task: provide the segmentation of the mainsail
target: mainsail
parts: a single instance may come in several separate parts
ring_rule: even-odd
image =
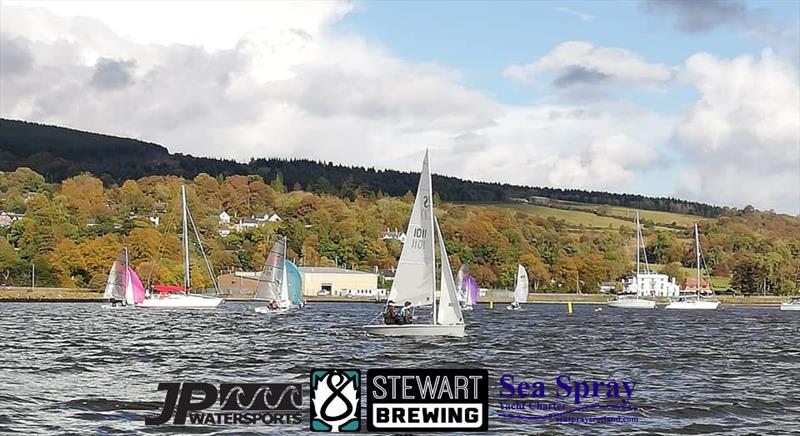
[[[437,323],[443,325],[451,325],[463,323],[463,318],[457,296],[451,268],[439,225],[437,219],[436,224],[436,230],[439,243],[439,247],[441,262],[441,282],[440,280],[441,292],[438,310]]]
[[[301,304],[302,300],[302,277],[298,268],[293,262],[287,260],[286,266],[288,281],[287,279],[288,295],[291,303],[297,305]]]
[[[388,299],[402,305],[408,301],[413,306],[420,306],[433,304],[433,290],[435,286],[434,266],[433,201],[428,155],[426,151],[416,197],[406,233],[407,239],[403,246],[396,273]]]
[[[274,300],[281,301],[281,288],[286,280],[285,267],[285,237],[277,240],[268,254],[267,259],[260,275],[257,285],[255,299],[270,301]]]
[[[112,266],[109,273],[105,290],[102,298],[108,300],[125,301],[125,290],[128,280],[126,272],[126,259],[125,250],[122,250],[117,257]]]
[[[527,302],[528,293],[529,289],[529,282],[527,273],[525,269],[522,265],[518,265],[517,280],[514,297],[514,301],[517,303]]]

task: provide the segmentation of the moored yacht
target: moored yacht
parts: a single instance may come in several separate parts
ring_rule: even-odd
[[[670,303],[666,307],[666,309],[697,310],[713,310],[719,308],[720,302],[715,300],[704,300],[701,291],[701,255],[698,228],[696,223],[694,227],[695,238],[696,260],[696,288],[693,292],[683,293],[675,299],[670,299]]]
[[[641,271],[641,254],[644,249],[643,238],[642,238],[639,214],[637,210],[636,217],[636,275],[630,282],[626,284],[626,289],[622,294],[618,294],[614,300],[608,303],[608,307],[628,309],[651,309],[655,308],[656,304],[654,300],[643,298],[641,296],[645,276],[647,277],[654,276],[650,272],[645,252],[645,275]]]

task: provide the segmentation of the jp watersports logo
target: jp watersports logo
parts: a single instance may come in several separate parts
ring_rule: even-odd
[[[615,422],[638,422],[638,408],[631,403],[637,382],[624,380],[580,380],[565,374],[558,375],[551,386],[540,380],[530,381],[519,381],[513,374],[503,374],[499,380],[499,417],[520,420],[549,420],[562,422],[600,423]],[[615,416],[607,416],[610,411]]]
[[[488,371],[477,369],[372,369],[367,371],[367,422],[369,431],[488,431]]]
[[[361,414],[360,403],[361,387],[359,370],[327,369],[329,370],[312,370],[310,377],[310,402],[311,430],[321,432],[359,432],[361,427]]]
[[[145,425],[160,425],[168,423],[174,415],[173,424],[180,425],[188,424],[214,425],[225,424],[300,424],[302,420],[302,384],[281,384],[273,383],[261,384],[241,383],[235,384],[221,383],[218,389],[214,384],[186,382],[182,383],[159,383],[158,390],[167,392],[160,416],[145,418]],[[218,404],[217,411],[204,411]]]

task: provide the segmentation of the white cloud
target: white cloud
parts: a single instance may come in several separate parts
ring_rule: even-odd
[[[707,56],[692,57],[679,78],[699,87],[702,97],[676,131],[677,119],[622,100],[604,99],[577,104],[549,97],[548,102],[513,107],[461,84],[459,73],[439,65],[404,61],[357,35],[335,32],[331,26],[352,8],[346,3],[299,4],[247,3],[244,8],[214,9],[210,3],[186,15],[186,8],[161,8],[152,3],[118,5],[126,13],[83,5],[67,10],[58,4],[40,3],[34,8],[11,5],[0,3],[0,39],[3,73],[0,83],[0,116],[139,138],[163,144],[174,152],[247,160],[252,157],[303,157],[376,167],[418,170],[422,149],[431,148],[434,171],[466,178],[519,184],[642,192],[639,174],[665,163],[659,148],[674,136],[684,151],[699,147],[703,159],[686,158],[686,176],[696,179],[681,192],[701,200],[784,209],[794,204],[776,197],[735,196],[704,174],[704,162],[722,158],[733,175],[738,161],[724,154],[734,151],[765,162],[756,169],[748,168],[754,178],[795,162],[785,144],[792,142],[792,112],[785,109],[797,88],[787,81],[793,71],[775,59],[723,61]],[[555,74],[557,86],[591,82],[653,86],[670,81],[676,73],[665,65],[649,63],[626,49],[597,47],[587,43],[566,42],[530,65],[516,67],[521,79]],[[754,152],[743,146],[749,134],[758,146]],[[178,29],[151,32],[147,29],[163,28],[165,19]],[[793,173],[785,171],[769,181],[780,183]],[[203,32],[216,19],[224,22],[219,29]]]
[[[591,14],[584,12],[564,7],[557,7],[552,10],[572,16],[582,21],[587,22],[593,21],[595,17]]]
[[[598,83],[605,84],[618,84],[636,86],[651,86],[665,83],[673,77],[673,70],[663,64],[649,63],[633,52],[622,48],[606,47],[597,47],[588,42],[578,41],[568,41],[560,44],[549,53],[536,61],[525,65],[513,65],[506,68],[504,73],[507,77],[524,82],[528,82],[542,75],[555,75],[553,83],[561,88],[574,85]]]
[[[778,58],[768,49],[763,51],[760,57],[742,56],[731,59],[721,59],[706,53],[696,54],[688,59],[679,79],[697,86],[700,97],[675,129],[675,139],[692,167],[687,170],[678,192],[705,201],[716,201],[728,204],[753,204],[761,207],[800,213],[800,87],[797,70],[789,63]]]

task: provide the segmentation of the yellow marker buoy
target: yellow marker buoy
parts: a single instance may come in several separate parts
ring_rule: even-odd
[[[567,304],[567,312],[568,314],[572,314],[573,312],[573,305],[572,301],[568,301]]]
[[[494,302],[490,300],[489,305],[489,309],[493,309],[494,307]]]

